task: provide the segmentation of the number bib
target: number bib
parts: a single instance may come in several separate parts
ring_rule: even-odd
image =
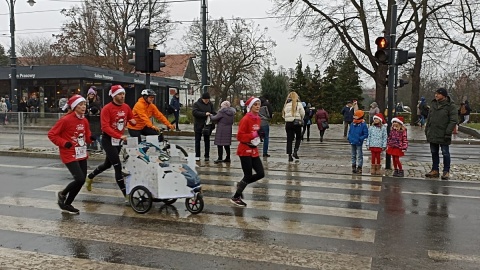
[[[86,146],[83,146],[79,147],[75,147],[75,158],[78,159],[82,159],[87,157],[87,148]]]
[[[120,144],[121,139],[112,138],[111,140],[112,146],[119,146]]]

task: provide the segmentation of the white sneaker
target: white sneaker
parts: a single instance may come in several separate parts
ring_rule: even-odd
[[[200,161],[200,157],[195,157],[195,161]]]

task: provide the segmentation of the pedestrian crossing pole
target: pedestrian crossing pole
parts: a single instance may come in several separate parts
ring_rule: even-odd
[[[390,43],[388,64],[389,66],[388,87],[388,91],[387,106],[388,104],[387,113],[388,117],[387,118],[387,133],[390,134],[391,127],[392,125],[391,121],[394,117],[393,115],[395,83],[396,78],[395,74],[396,66],[395,60],[396,48],[396,37],[397,15],[397,5],[395,2],[392,6],[391,15],[391,24],[389,37]],[[385,169],[391,169],[391,157],[387,153],[386,158],[386,162]]]

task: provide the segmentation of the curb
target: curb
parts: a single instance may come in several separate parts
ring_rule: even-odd
[[[466,126],[459,125],[458,127],[458,131],[462,132],[471,136],[477,139],[480,139],[480,134],[479,130],[474,129]]]

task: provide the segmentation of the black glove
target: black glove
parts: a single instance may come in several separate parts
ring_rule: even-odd
[[[444,139],[447,144],[450,144],[452,139],[452,136],[450,135],[445,135]]]
[[[69,149],[70,148],[73,146],[71,142],[66,142],[64,146],[64,147]]]
[[[94,135],[91,135],[90,138],[91,141],[96,141],[97,139],[98,138]]]

